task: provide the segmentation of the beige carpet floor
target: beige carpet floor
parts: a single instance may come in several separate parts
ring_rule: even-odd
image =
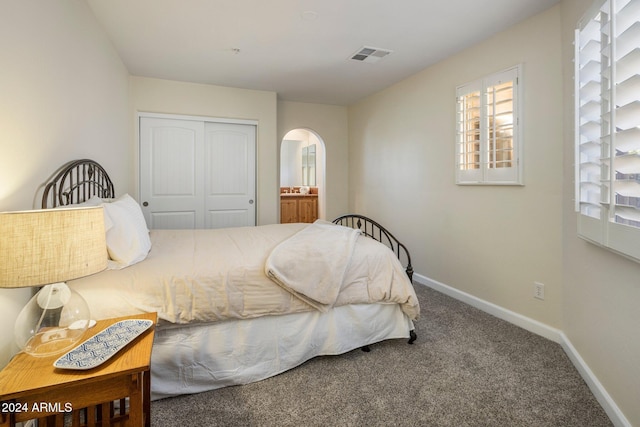
[[[611,426],[609,419],[559,345],[423,286],[415,285],[422,308],[421,318],[416,324],[418,339],[412,346],[404,340],[392,340],[373,345],[368,353],[357,350],[338,356],[315,358],[295,369],[260,382],[152,402],[152,425],[157,427],[170,426],[476,426],[586,427]]]

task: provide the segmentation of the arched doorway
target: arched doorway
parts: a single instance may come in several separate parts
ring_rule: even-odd
[[[317,218],[325,219],[326,206],[325,145],[321,137],[315,131],[308,129],[300,128],[289,131],[282,140],[280,151],[280,183],[281,215],[280,222],[291,222],[292,216],[287,214],[287,204],[291,205],[293,198],[290,194],[300,194],[301,189],[305,191],[304,187],[309,187],[309,193],[317,195]],[[312,197],[307,197],[305,201],[311,201]]]

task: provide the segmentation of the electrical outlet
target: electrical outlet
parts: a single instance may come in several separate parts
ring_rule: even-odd
[[[534,282],[534,298],[541,299],[539,300],[543,300],[545,299],[544,290],[544,284],[538,282]]]

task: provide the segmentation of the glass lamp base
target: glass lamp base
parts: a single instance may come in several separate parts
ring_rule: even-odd
[[[66,328],[47,328],[47,329],[36,334],[25,344],[23,351],[34,356],[46,356],[56,354],[71,348],[80,338],[83,334],[83,332],[76,334],[70,333],[71,331]]]
[[[44,286],[27,304],[17,318],[14,330],[17,344],[25,352],[31,355],[43,357],[59,353],[70,349],[78,343],[91,323],[88,305],[80,295],[63,283]]]

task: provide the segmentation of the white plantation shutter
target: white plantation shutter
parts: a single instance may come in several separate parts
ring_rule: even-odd
[[[520,66],[510,69],[464,85],[457,88],[457,127],[456,156],[457,184],[521,184],[519,121],[519,80]]]
[[[576,181],[577,185],[576,192],[577,209],[582,214],[579,220],[579,231],[583,236],[595,241],[600,241],[602,237],[603,223],[601,169],[602,171],[602,150],[601,146],[603,105],[601,101],[602,95],[601,18],[599,10],[593,19],[586,22],[583,28],[579,29],[576,44],[576,78],[577,122],[576,137],[577,141],[576,160]]]
[[[481,182],[483,179],[481,155],[482,157],[481,141],[482,83],[481,81],[477,81],[458,88],[457,93],[457,149],[458,181],[473,182]]]
[[[576,49],[577,149],[576,197],[579,214],[579,233],[584,237],[640,261],[640,0],[609,0],[604,2],[587,17],[577,31]]]
[[[516,156],[518,140],[516,136],[516,123],[518,119],[517,110],[517,99],[518,69],[516,68],[490,76],[486,80],[485,97],[487,116],[487,147],[486,172],[488,182],[506,182],[517,183],[519,179],[517,164],[519,160]]]

